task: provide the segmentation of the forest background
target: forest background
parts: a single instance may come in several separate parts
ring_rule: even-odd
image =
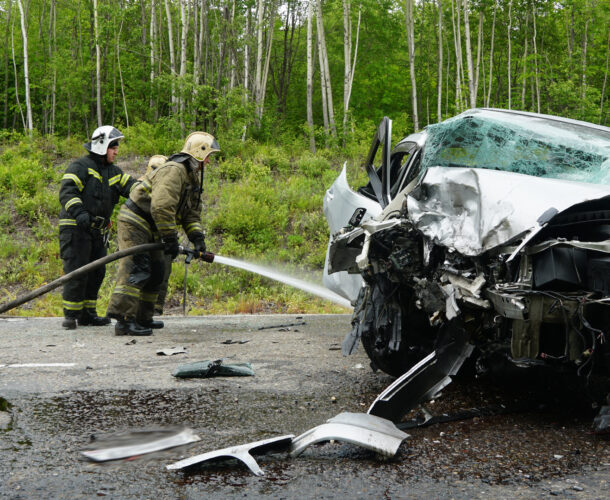
[[[262,263],[320,281],[329,231],[322,213],[322,196],[347,161],[349,181],[356,187],[366,181],[360,165],[379,120],[386,115],[394,120],[394,140],[474,106],[497,107],[553,114],[609,125],[608,70],[610,46],[610,0],[361,0],[247,0],[0,0],[0,301],[4,302],[62,275],[57,238],[58,186],[68,162],[84,153],[82,145],[98,125],[113,124],[125,134],[117,164],[134,176],[142,175],[149,155],[177,152],[188,131],[205,130],[215,135],[223,148],[206,173],[204,221],[209,249],[220,254]],[[190,313],[313,312],[344,312],[344,309],[257,276],[213,264],[193,263],[186,286]],[[10,314],[62,315],[59,290],[21,307]],[[184,274],[180,263],[175,263],[170,284],[169,312],[181,312]],[[116,263],[108,266],[99,308],[102,313],[114,282]]]

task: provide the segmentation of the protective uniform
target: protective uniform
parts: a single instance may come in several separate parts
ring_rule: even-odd
[[[83,146],[91,153],[79,159],[69,165],[62,179],[59,194],[61,207],[59,225],[60,256],[63,261],[63,269],[66,274],[106,255],[106,240],[109,222],[114,207],[122,196],[127,198],[136,181],[112,163],[108,163],[106,154],[109,147],[113,147],[123,136],[115,127],[105,126],[94,130],[91,141]],[[76,319],[80,325],[104,325],[110,323],[110,319],[97,317],[96,306],[98,292],[105,275],[105,268],[101,267],[79,278],[74,279],[64,284],[63,293],[64,327],[70,329],[76,328]]]
[[[154,315],[162,315],[163,313],[165,301],[167,294],[169,279],[171,273],[172,261],[172,256],[168,254],[164,254],[164,273],[163,280],[160,286],[156,303],[154,307]],[[167,157],[162,155],[154,155],[149,160],[146,171],[146,175],[162,165],[167,161]]]
[[[146,243],[163,241],[165,249],[126,257],[120,263],[115,287],[108,306],[108,315],[118,320],[115,330],[116,335],[148,335],[152,333],[151,328],[162,328],[164,323],[153,320],[154,309],[165,274],[164,253],[174,259],[178,252],[177,224],[181,225],[196,249],[205,250],[205,245],[200,216],[201,183],[197,177],[197,169],[203,170],[203,164],[209,154],[220,150],[214,137],[203,132],[195,132],[188,137],[183,151],[170,157],[168,161],[145,175],[131,193],[129,199],[122,207],[117,218],[119,247],[123,249]]]

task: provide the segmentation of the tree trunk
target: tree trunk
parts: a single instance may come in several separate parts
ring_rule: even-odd
[[[323,75],[324,80],[323,85],[327,104],[328,120],[328,125],[330,129],[330,133],[332,137],[336,137],[336,128],[334,120],[334,111],[332,91],[330,73],[328,59],[328,55],[326,47],[325,34],[323,23],[321,4],[321,0],[318,0],[316,5],[317,11],[317,24],[320,54],[320,66],[324,68]]]
[[[443,52],[442,29],[442,21],[443,17],[442,10],[442,0],[437,0],[438,12],[438,48],[437,93],[437,121],[442,122],[442,90],[443,68]]]
[[[307,121],[309,132],[309,140],[310,144],[309,148],[312,153],[316,152],[313,115],[313,37],[312,14],[312,4],[314,0],[308,0],[307,9]]]
[[[511,41],[512,19],[512,0],[509,0],[508,14],[509,20],[507,28],[508,51],[507,56],[507,75],[508,97],[508,109],[512,109],[511,94],[512,83],[511,78]]]
[[[322,109],[323,115],[323,124],[325,135],[329,136],[328,105],[326,95],[326,88],[325,83],[326,79],[325,74],[325,68],[322,55],[321,42],[319,34],[319,30],[317,28],[317,43],[319,63],[320,68],[321,90]],[[316,11],[316,22],[318,26],[318,15]],[[319,0],[315,0],[316,2]],[[316,8],[317,11],[317,5]]]
[[[609,66],[610,44],[610,31],[608,35],[606,54],[606,59],[604,77],[601,94],[600,105],[600,118],[599,123],[602,124],[604,107],[605,93],[607,84],[608,70]]]
[[[581,83],[581,119],[585,120],[585,105],[586,93],[587,81],[586,77],[587,63],[588,35],[588,29],[590,18],[589,11],[590,13],[590,7],[588,2],[585,2],[585,7],[586,17],[584,33],[582,47],[582,60]]]
[[[51,57],[52,71],[51,94],[51,108],[50,131],[51,135],[55,133],[56,106],[57,88],[57,48],[56,25],[56,0],[51,0],[50,15],[50,37]]]
[[[474,87],[475,105],[478,97],[479,79],[481,63],[482,45],[483,19],[483,13],[482,10],[479,14],[479,21],[477,41],[477,51],[476,64],[474,78]]]
[[[94,20],[94,35],[96,58],[96,105],[97,125],[98,127],[102,126],[102,122],[101,89],[101,60],[99,40],[98,13],[97,0],[93,0]]]
[[[466,52],[468,76],[469,105],[471,109],[476,107],[476,99],[474,89],[474,77],[473,62],[471,46],[470,32],[468,0],[463,0],[464,18],[465,38]]]
[[[32,111],[30,95],[29,69],[28,58],[28,36],[26,27],[25,14],[21,0],[17,0],[18,5],[21,17],[21,27],[23,43],[23,55],[24,59],[23,63],[24,67],[24,82],[25,88],[26,110],[26,127],[31,136],[33,128]]]
[[[353,61],[351,60],[352,46],[352,33],[351,6],[349,0],[343,0],[344,30],[344,101],[343,132],[345,141],[347,129],[349,106],[356,64],[359,39],[359,32],[361,17],[361,11],[358,12],[358,19],[356,39],[356,43],[354,52]]]
[[[526,21],[524,47],[522,77],[522,82],[521,105],[521,109],[524,110],[525,108],[525,101],[527,78],[527,68],[528,46],[528,42],[529,20],[529,12],[526,11]]]
[[[538,65],[537,37],[536,15],[535,4],[533,4],[532,7],[533,31],[533,42],[534,58],[535,82],[536,104],[537,113],[541,113],[540,90],[539,78]]]
[[[5,84],[4,95],[3,118],[3,128],[7,128],[8,124],[8,113],[9,91],[9,60],[11,59],[9,55],[9,33],[12,33],[12,21],[11,17],[12,9],[12,0],[7,0],[7,17],[5,33],[4,32],[5,38],[4,64]]]
[[[15,92],[15,96],[18,108],[20,113],[23,129],[26,130],[26,121],[24,116],[22,107],[19,96],[18,83],[19,79],[17,70],[14,41],[14,27],[12,22],[11,24],[11,43],[13,66],[14,72]]]
[[[487,92],[487,96],[485,106],[488,107],[490,106],[490,102],[492,86],[493,68],[494,45],[495,37],[496,11],[497,13],[497,0],[494,0],[493,19],[492,23],[491,42],[490,50],[489,67],[489,82]]]
[[[273,38],[273,31],[276,9],[274,0],[272,0],[270,6],[270,13],[269,26],[267,36],[266,56],[263,71],[262,80],[259,87],[259,94],[257,100],[257,108],[259,112],[258,119],[262,120],[264,108],[264,104],[266,93],[266,87],[268,79],[269,68]]]
[[[245,105],[248,100],[249,78],[249,52],[250,46],[247,40],[250,34],[250,17],[251,11],[248,7],[246,15],[245,35],[246,41],[244,44],[244,90],[243,99]],[[244,123],[241,140],[244,142],[246,137],[247,129],[247,123]]]
[[[455,9],[453,0],[452,1],[452,21],[454,44],[456,59],[456,91],[455,95],[456,103],[456,111],[461,112],[463,108],[462,89],[462,81],[463,71],[460,26],[460,12],[459,5]],[[457,10],[457,27],[455,16]]]
[[[168,28],[169,54],[170,58],[171,84],[171,96],[172,112],[176,114],[176,104],[177,104],[175,92],[174,78],[176,74],[175,55],[174,51],[173,36],[172,21],[170,8],[168,0],[165,0],[165,6]]]
[[[151,0],[151,11],[149,33],[150,59],[150,84],[149,103],[149,107],[151,110],[155,108],[154,93],[155,67],[155,55],[156,25],[156,17],[155,0]]]
[[[119,29],[117,34],[116,43],[116,51],[117,63],[119,75],[121,91],[122,98],[126,124],[127,128],[129,128],[129,118],[127,106],[127,102],[125,92],[123,77],[121,65],[120,52],[120,39],[124,20],[121,14],[121,19]]]
[[[414,0],[406,0],[406,26],[408,46],[409,61],[411,85],[411,95],[414,131],[419,131],[418,105],[417,90],[415,72],[415,63],[414,30],[413,5]]]

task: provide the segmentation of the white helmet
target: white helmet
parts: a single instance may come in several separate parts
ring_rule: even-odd
[[[109,145],[114,142],[124,138],[123,134],[119,130],[114,127],[109,125],[105,125],[96,129],[91,136],[91,141],[83,145],[87,151],[103,156],[106,155]]]

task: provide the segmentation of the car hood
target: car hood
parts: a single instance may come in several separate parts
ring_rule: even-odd
[[[456,167],[430,167],[418,187],[407,195],[409,218],[416,228],[436,244],[453,249],[466,256],[476,256],[512,241],[539,227],[537,219],[550,208],[555,208],[559,213],[578,203],[610,196],[610,186],[599,185],[563,180],[543,178],[503,171]]]

